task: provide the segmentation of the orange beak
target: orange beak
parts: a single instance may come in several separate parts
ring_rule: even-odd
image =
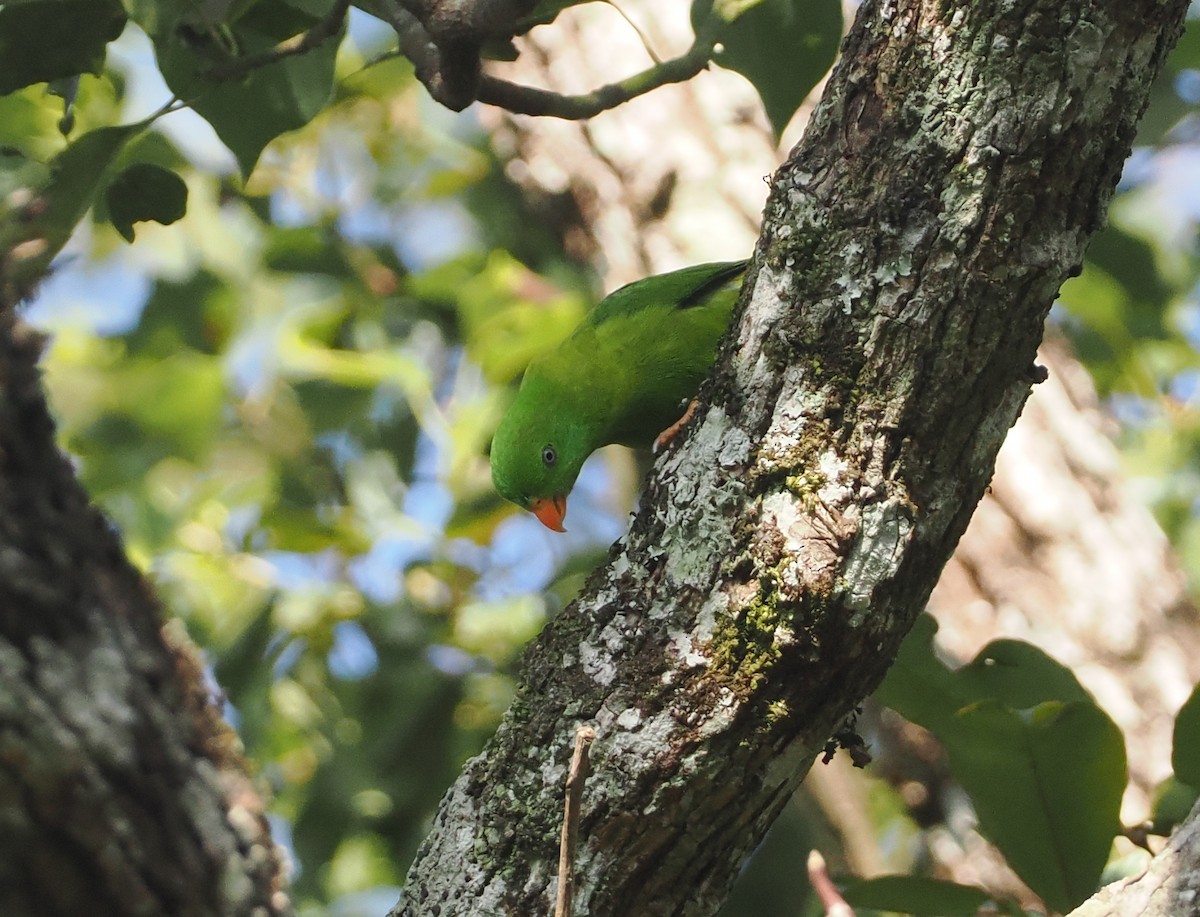
[[[567,499],[565,495],[548,498],[536,498],[531,501],[530,508],[536,517],[548,528],[557,532],[566,532],[562,524],[567,510]]]

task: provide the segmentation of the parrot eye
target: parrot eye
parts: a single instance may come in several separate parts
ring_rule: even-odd
[[[555,449],[552,445],[548,444],[542,447],[541,454],[542,461],[546,467],[553,467],[557,461],[557,453]]]

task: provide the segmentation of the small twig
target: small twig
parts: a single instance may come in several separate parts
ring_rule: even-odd
[[[1121,834],[1134,844],[1154,855],[1155,852],[1149,842],[1150,835],[1155,834],[1153,822],[1145,821],[1136,825],[1122,827]]]
[[[571,917],[573,898],[573,865],[581,800],[585,782],[589,772],[588,748],[597,735],[591,726],[581,726],[576,730],[574,750],[566,782],[566,793],[561,837],[557,889],[554,917]]]
[[[714,44],[710,41],[697,40],[688,51],[679,57],[668,60],[617,82],[608,84],[588,93],[570,96],[516,84],[488,75],[481,77],[477,100],[520,114],[557,117],[568,120],[587,119],[667,84],[688,81],[706,68],[712,56]]]
[[[605,0],[605,2],[619,14],[637,35],[647,53],[655,64],[661,64],[662,60],[655,52],[650,42],[648,37],[637,24],[622,7],[612,0]]]
[[[150,116],[146,119],[148,123],[161,117],[189,107],[187,102],[175,95],[170,99]]]
[[[810,852],[807,863],[807,869],[810,882],[825,910],[826,917],[855,917],[853,910],[838,891],[828,873],[826,862],[821,854],[815,849]]]
[[[276,63],[284,59],[309,52],[322,44],[338,32],[350,6],[350,0],[334,0],[330,12],[307,31],[281,42],[274,47],[264,52],[237,57],[208,69],[207,75],[219,81],[238,79],[254,70]]]

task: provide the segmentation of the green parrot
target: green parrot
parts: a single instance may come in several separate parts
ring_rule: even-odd
[[[514,401],[499,424],[491,446],[492,479],[499,495],[531,512],[551,530],[562,532],[567,498],[587,457],[597,448],[612,443],[645,448],[658,438],[668,440],[691,414],[683,409],[710,369],[736,299],[736,282],[745,271],[747,261],[700,264],[626,285],[603,299],[557,349],[535,360],[529,365]]]

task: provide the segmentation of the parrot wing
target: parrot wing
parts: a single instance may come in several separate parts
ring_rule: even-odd
[[[742,261],[700,264],[666,274],[649,277],[629,284],[615,291],[598,304],[585,318],[585,325],[599,325],[615,317],[631,315],[651,306],[673,303],[677,309],[688,309],[705,303],[712,295],[745,271],[748,261]]]

